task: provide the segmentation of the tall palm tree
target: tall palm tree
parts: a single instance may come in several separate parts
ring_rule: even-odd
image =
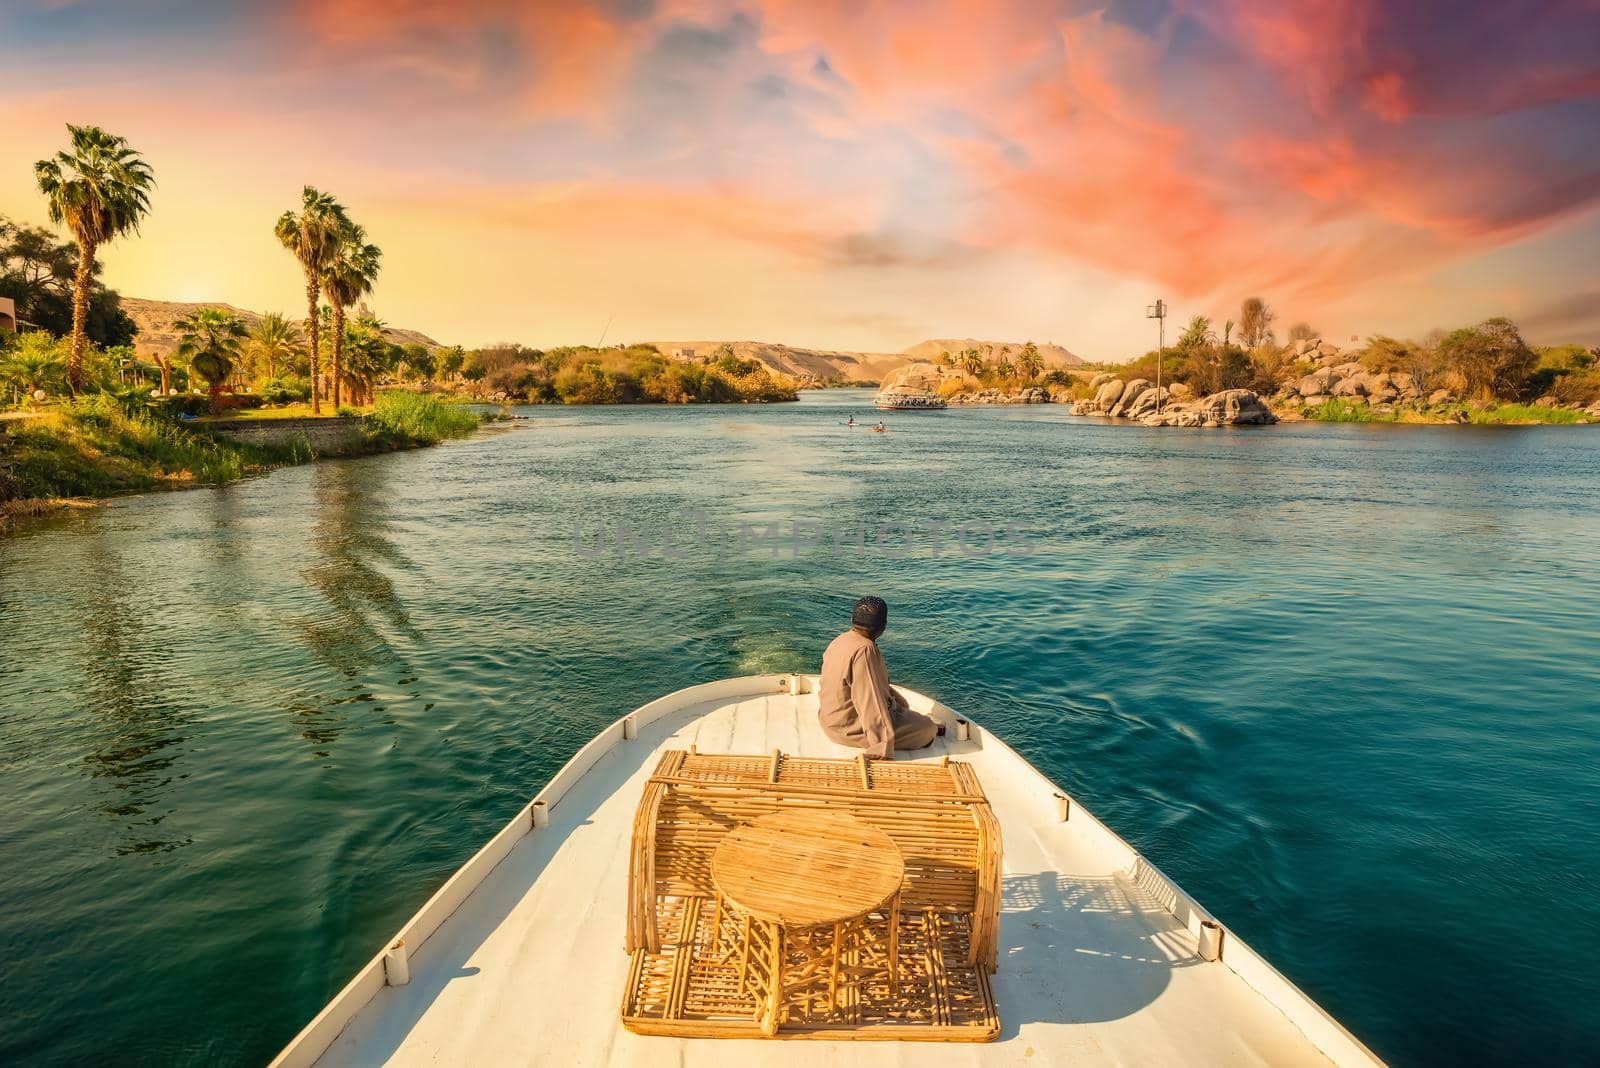
[[[959,358],[961,368],[967,374],[975,378],[982,376],[986,366],[985,360],[979,351],[974,347],[968,347],[961,352]]]
[[[280,242],[295,255],[305,273],[308,308],[307,329],[310,335],[309,364],[313,413],[320,413],[319,376],[319,327],[317,311],[322,275],[339,243],[339,232],[348,222],[344,209],[332,196],[307,185],[303,188],[301,209],[286,211],[276,222],[274,232]]]
[[[1035,343],[1030,340],[1023,347],[1016,362],[1030,382],[1036,379],[1043,369],[1044,365],[1044,360]]]
[[[341,365],[344,336],[345,308],[371,292],[380,266],[381,250],[366,241],[366,231],[359,225],[346,220],[338,233],[338,243],[320,275],[322,290],[332,309],[333,369],[332,399],[335,407],[339,406],[341,393]]]
[[[77,242],[78,252],[73,294],[73,323],[66,369],[68,387],[74,394],[80,389],[90,289],[97,248],[127,233],[135,233],[149,209],[149,193],[155,184],[152,170],[124,139],[93,126],[68,126],[71,148],[34,165],[38,186],[47,199],[49,219],[54,223],[67,225]]]
[[[232,313],[219,308],[203,307],[175,321],[173,325],[181,334],[178,355],[188,360],[191,369],[208,383],[213,412],[218,408],[218,395],[240,357],[243,340],[247,334],[244,321]]]
[[[254,326],[244,347],[244,354],[265,367],[266,377],[271,378],[276,377],[280,362],[292,368],[295,357],[303,351],[303,336],[299,327],[279,313],[266,313]]]

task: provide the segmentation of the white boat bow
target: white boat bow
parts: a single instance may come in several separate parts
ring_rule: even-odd
[[[1372,1065],[1381,1063],[1365,1046],[1231,932],[1227,932],[1173,881],[989,732],[934,700],[901,687],[916,708],[953,728],[914,760],[958,759],[975,768],[1000,823],[1004,842],[999,968],[992,979],[1002,1028],[992,1044],[688,1039],[633,1034],[619,1023],[619,1004],[628,965],[623,943],[632,818],[645,783],[663,750],[695,747],[702,753],[854,756],[821,733],[812,675],[763,675],[723,680],[680,690],[623,716],[585,745],[509,823],[443,885],[272,1062],[278,1068],[324,1065],[852,1065]]]

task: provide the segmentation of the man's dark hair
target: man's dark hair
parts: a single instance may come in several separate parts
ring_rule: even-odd
[[[854,607],[852,614],[852,624],[866,629],[874,638],[886,628],[888,613],[887,603],[882,599],[874,596],[868,596],[860,599]]]

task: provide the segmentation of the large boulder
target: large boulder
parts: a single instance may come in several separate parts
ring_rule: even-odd
[[[1181,382],[1176,382],[1171,385],[1169,393],[1174,400],[1179,400],[1191,397],[1193,394],[1193,390],[1187,383]]]
[[[1301,397],[1308,397],[1327,394],[1341,377],[1331,369],[1323,368],[1298,380],[1293,386]]]
[[[1151,388],[1151,384],[1148,380],[1140,379],[1134,379],[1126,384],[1118,401],[1108,409],[1108,414],[1114,417],[1122,417],[1141,393]]]
[[[1037,387],[1025,387],[1013,399],[1014,403],[1031,404],[1041,404],[1050,402],[1050,396],[1044,389]]]
[[[1125,383],[1119,379],[1113,378],[1099,385],[1093,402],[1095,409],[1100,413],[1108,412],[1120,399],[1125,389]]]
[[[1089,388],[1097,390],[1106,383],[1115,380],[1115,375],[1107,372],[1102,372],[1093,376],[1089,382]]]
[[[1357,374],[1342,378],[1333,385],[1330,391],[1332,395],[1346,397],[1362,397],[1368,393],[1367,376],[1363,374]]]
[[[1430,405],[1435,405],[1451,403],[1455,400],[1455,395],[1451,390],[1442,388],[1432,392],[1428,397],[1427,402]]]
[[[1255,392],[1243,389],[1232,389],[1209,395],[1196,403],[1196,411],[1203,421],[1202,425],[1262,425],[1277,422],[1276,418]]]
[[[1141,418],[1144,425],[1155,427],[1173,426],[1186,427],[1199,427],[1205,420],[1190,404],[1176,403],[1159,412],[1152,411]]]
[[[1154,412],[1169,399],[1170,393],[1165,387],[1158,388],[1152,387],[1141,391],[1132,404],[1128,405],[1123,414],[1126,418],[1139,419]]]

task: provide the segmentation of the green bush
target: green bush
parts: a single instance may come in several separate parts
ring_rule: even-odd
[[[308,379],[294,376],[280,376],[263,380],[256,388],[256,394],[262,398],[264,403],[278,405],[308,401],[310,396],[310,384]]]

